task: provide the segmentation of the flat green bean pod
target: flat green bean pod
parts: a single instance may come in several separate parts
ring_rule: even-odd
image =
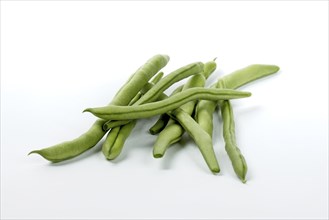
[[[186,103],[191,101],[200,99],[213,100],[221,100],[241,98],[247,97],[251,96],[251,93],[226,89],[195,88],[191,88],[173,96],[161,101],[150,103],[145,104],[137,106],[119,106],[111,105],[103,107],[95,108],[89,108],[84,110],[84,112],[89,112],[100,118],[108,120],[128,120],[151,117],[157,115],[165,113],[177,108]]]

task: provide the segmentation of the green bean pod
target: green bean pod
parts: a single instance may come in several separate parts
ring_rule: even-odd
[[[149,130],[149,132],[153,135],[160,133],[166,126],[170,120],[170,117],[165,113],[161,115],[160,115],[158,120],[155,123]],[[178,93],[182,91],[184,85],[182,85],[178,87],[171,93],[171,96]]]
[[[181,137],[184,133],[185,132],[182,126],[178,123],[172,119],[170,119],[166,127],[161,131],[156,140],[153,149],[153,155],[155,158],[159,158],[163,157],[164,154],[168,147],[173,144],[180,140]],[[205,85],[206,79],[202,73],[195,75],[189,79],[185,85],[183,86],[182,91],[184,91],[191,88],[202,87]],[[192,115],[196,101],[196,100],[187,103],[181,106],[180,108],[187,113],[187,114]]]
[[[195,62],[180,68],[174,71],[163,78],[156,84],[135,103],[134,105],[140,105],[146,103],[148,103],[154,101],[167,89],[172,85],[177,82],[183,79],[192,75],[194,75],[202,71],[204,66],[203,63],[199,62]]]
[[[219,173],[220,171],[219,165],[216,158],[215,153],[213,148],[212,139],[200,126],[191,116],[182,110],[182,109],[179,108],[174,110],[171,114],[180,124],[187,131],[189,135],[195,142],[202,154],[210,170],[215,173]]]
[[[219,88],[236,89],[244,85],[252,82],[258,79],[271,75],[275,73],[279,70],[279,67],[274,65],[270,65],[254,64],[238,70],[219,79],[211,88]],[[217,106],[217,102],[209,100],[200,100],[196,107],[196,111],[195,118],[198,123],[204,129],[205,129],[208,134],[212,136],[213,128],[213,114]]]
[[[103,146],[102,149],[103,154],[105,155],[107,159],[112,160],[116,158],[121,152],[123,148],[124,144],[126,140],[129,136],[135,126],[137,121],[135,120],[133,120],[128,123],[122,126],[111,129],[112,130],[110,131],[119,129],[118,135],[116,136],[114,141],[112,141],[112,137],[116,135],[112,135],[112,132],[109,133],[108,138],[109,136],[109,141],[105,141]]]
[[[28,155],[35,153],[39,154],[46,159],[54,163],[73,158],[79,155],[84,152],[98,143],[100,139],[104,136],[105,133],[102,128],[103,120],[97,120],[91,127],[90,129],[79,137],[72,140],[60,143],[51,147],[31,151]]]
[[[246,67],[238,70],[221,78],[217,83],[218,84],[222,83],[224,87],[224,88],[235,89],[261,78],[271,75],[279,71],[279,67],[274,65],[253,64]]]
[[[102,138],[106,132],[102,128],[103,123],[104,125],[105,120],[97,120],[93,124],[89,130],[77,138],[70,141],[68,141],[49,147],[38,150],[33,150],[28,154],[36,153],[40,155],[46,159],[52,162],[59,162],[65,160],[70,159],[79,155],[91,148],[95,146]],[[117,93],[113,99],[110,104],[115,105],[128,105],[133,98],[143,87],[149,80],[155,74],[167,64],[170,58],[166,55],[156,55],[151,58],[131,76],[129,80],[125,83]]]
[[[136,120],[121,120],[117,121],[115,120],[111,120],[106,123],[104,123],[103,128],[104,130],[108,129],[112,127],[106,138],[102,147],[102,151],[104,155],[107,159],[112,160],[119,156],[123,148],[125,142],[129,136],[136,124]],[[139,93],[139,94],[144,95],[150,90],[158,83],[160,82],[163,75],[161,73],[156,75],[152,81],[145,86],[143,88]],[[166,95],[162,93],[157,99],[162,100],[162,99],[166,99],[168,97]],[[160,75],[161,74],[161,77],[157,77]],[[117,126],[113,126],[116,125],[117,123]]]
[[[103,107],[95,108],[89,108],[84,110],[84,112],[89,112],[100,118],[108,120],[128,120],[151,117],[157,115],[165,113],[177,108],[186,103],[191,101],[200,99],[213,100],[221,100],[241,98],[247,97],[251,96],[251,93],[247,92],[224,89],[197,88],[196,88],[192,88],[170,97],[164,100],[145,104],[137,106],[121,106],[111,105]]]
[[[200,100],[197,104],[195,110],[195,119],[200,126],[212,137],[213,129],[213,114],[215,110],[217,105],[215,101],[207,100]],[[216,88],[216,86],[214,85],[210,88]]]
[[[140,99],[133,104],[135,106],[140,105],[146,103],[152,102],[158,99],[159,96],[163,95],[163,92],[175,83],[187,77],[198,73],[202,71],[204,65],[200,62],[195,62],[182,67],[172,72],[163,78],[154,86],[149,90],[142,96],[141,95]],[[107,130],[113,127],[126,124],[130,121],[125,120],[127,121],[116,121],[110,122],[112,121],[106,122],[106,123],[103,127],[104,130]]]
[[[224,99],[221,103],[221,113],[223,121],[223,134],[225,142],[225,149],[231,161],[234,170],[236,174],[243,183],[247,182],[246,181],[247,165],[245,159],[241,153],[236,143],[235,132],[235,126],[233,112],[232,107],[229,101],[225,100]]]

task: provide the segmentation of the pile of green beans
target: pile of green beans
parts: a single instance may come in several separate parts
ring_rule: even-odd
[[[220,169],[213,143],[213,115],[218,107],[223,123],[222,133],[225,143],[225,149],[232,164],[233,169],[239,179],[244,183],[246,182],[247,164],[245,159],[237,145],[233,110],[230,99],[249,97],[252,93],[236,90],[240,87],[256,80],[273,74],[279,71],[279,67],[274,65],[263,65],[259,64],[251,65],[220,78],[208,88],[204,87],[209,76],[216,70],[217,66],[215,59],[205,63],[201,62],[195,62],[177,69],[166,75],[161,71],[169,61],[169,56],[160,54],[152,57],[134,73],[120,89],[108,105],[94,108],[87,108],[82,112],[90,112],[98,118],[88,131],[77,138],[49,147],[37,150],[33,150],[28,154],[37,154],[54,163],[59,162],[73,158],[85,152],[98,144],[106,133],[109,133],[102,145],[102,152],[107,160],[112,160],[118,157],[122,151],[125,142],[133,130],[138,120],[158,116],[158,120],[148,131],[153,135],[158,135],[153,148],[153,158],[162,158],[169,147],[180,140],[185,131],[192,138],[199,149],[210,171],[214,173],[219,173]],[[163,92],[185,78],[189,78],[186,84],[177,86],[169,96]]]

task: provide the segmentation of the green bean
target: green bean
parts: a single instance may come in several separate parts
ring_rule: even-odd
[[[180,124],[176,122],[171,119],[166,127],[162,131],[158,136],[154,145],[153,153],[154,157],[159,158],[163,156],[167,148],[174,143],[180,140],[180,138],[184,133],[184,129]],[[204,87],[207,78],[213,73],[216,68],[216,62],[212,61],[205,63],[203,72],[199,74],[194,76],[184,85],[183,90],[190,88],[197,87]],[[192,115],[196,101],[187,103],[180,107],[180,108],[186,112],[190,115]]]
[[[105,121],[103,120],[96,120],[88,131],[83,134],[77,138],[70,141],[68,141],[49,147],[38,150],[33,150],[28,154],[36,153],[40,155],[46,159],[52,162],[59,162],[65,160],[70,159],[79,155],[91,148],[95,146],[102,138],[106,132],[102,128],[102,126]],[[127,105],[135,95],[139,92],[152,76],[156,73],[168,63],[169,59],[168,55],[156,55],[151,58],[131,76],[129,80],[125,83],[117,93],[113,99],[110,104],[115,105]]]
[[[184,131],[183,127],[172,119],[170,119],[167,126],[162,130],[158,136],[154,145],[153,152],[153,156],[156,158],[164,157],[163,156],[167,148],[174,143],[180,140],[180,137],[183,135]],[[184,85],[182,91],[195,87],[202,87],[205,85],[206,79],[202,73],[195,75]],[[181,109],[190,115],[192,115],[196,101],[197,100],[195,100],[184,104],[184,105],[180,106]]]
[[[244,85],[259,79],[275,73],[279,70],[279,67],[274,65],[270,65],[254,64],[238,70],[219,79],[212,87],[232,89],[236,89]],[[209,135],[212,136],[213,128],[213,114],[217,106],[217,102],[208,100],[200,100],[196,107],[196,111],[195,118],[198,123],[202,128],[206,130]]]
[[[135,103],[148,91],[154,86],[154,81],[153,79],[151,83],[147,83],[138,93],[131,101],[129,104],[129,106],[133,105]],[[113,128],[124,125],[130,122],[129,120],[123,120],[117,121],[113,120],[109,120],[103,124],[103,130],[106,131],[110,129],[111,128]],[[157,81],[156,79],[155,84]]]
[[[97,120],[91,127],[89,130],[77,138],[70,141],[67,141],[50,147],[32,151],[28,154],[36,153],[40,155],[46,159],[54,163],[73,158],[79,155],[87,150],[97,144],[99,140],[103,137],[105,133],[102,129],[103,120]]]
[[[179,108],[174,110],[171,114],[183,127],[188,133],[190,137],[194,140],[202,154],[210,170],[215,173],[219,173],[220,169],[214,151],[211,137],[201,128],[191,116],[181,109]]]
[[[173,144],[177,142],[181,139],[182,135],[184,132],[184,128],[178,123],[173,119],[169,119],[167,126],[158,135],[153,148],[153,154],[154,158],[162,158],[165,153],[168,147]]]
[[[233,111],[229,100],[219,102],[221,109],[223,121],[223,128],[225,144],[225,148],[227,152],[232,163],[233,168],[235,172],[242,182],[246,182],[245,178],[247,170],[247,164],[236,143],[235,137],[234,120],[233,115]],[[252,65],[245,68],[236,71],[230,74],[219,79],[217,83],[211,87],[224,88],[230,88],[235,89],[240,87],[246,84],[256,80],[272,74],[278,71],[280,67],[269,65]],[[217,105],[215,101],[202,100],[197,104],[196,111],[196,120],[205,131],[210,135],[212,135],[213,129],[213,114]]]
[[[163,92],[173,84],[187,77],[198,73],[202,71],[204,65],[200,62],[196,62],[182,67],[172,72],[158,82],[153,88],[148,91],[137,101],[132,105],[135,106],[155,101],[159,96],[163,95]],[[126,124],[130,121],[125,120],[127,121],[114,122],[116,121],[111,122],[107,122],[103,127],[104,131],[112,127],[113,127]]]
[[[246,181],[247,165],[245,159],[241,153],[239,148],[237,147],[235,135],[235,126],[233,112],[232,107],[229,101],[225,100],[224,99],[221,103],[221,111],[223,122],[223,134],[225,142],[225,149],[231,161],[234,170],[236,174],[243,183],[247,182]]]
[[[133,120],[123,126],[112,128],[108,136],[109,137],[110,137],[108,141],[106,139],[103,145],[102,150],[103,153],[107,159],[112,160],[116,158],[121,152],[123,148],[125,142],[135,126],[137,121]],[[117,136],[116,136],[114,141],[112,141],[112,130],[119,130]]]
[[[213,127],[213,114],[217,106],[215,101],[205,100],[200,100],[197,104],[195,110],[195,119],[200,126],[212,137]],[[216,88],[216,86],[214,85],[210,87],[212,88]]]
[[[160,115],[159,119],[156,122],[149,130],[149,132],[153,135],[160,133],[166,126],[170,120],[170,116],[165,113],[161,115]],[[178,87],[171,93],[171,96],[178,93],[179,91],[180,93],[184,85],[182,85]]]
[[[274,65],[270,65],[254,64],[238,70],[221,78],[218,82],[219,85],[220,81],[224,86],[225,88],[234,89],[238,88],[246,84],[256,80],[275,73],[279,71],[279,67]]]
[[[203,67],[203,63],[199,62],[197,62],[185,66],[180,68],[169,74],[162,79],[154,86],[140,99],[134,104],[135,106],[147,103],[154,101],[168,88],[173,84],[189,76],[194,75],[202,71]]]
[[[103,130],[109,130],[109,129],[128,124],[131,120],[109,120],[103,124]],[[167,96],[163,93],[164,94],[160,94],[160,96],[156,99],[159,100],[163,100],[167,98]],[[141,93],[145,94],[144,92]]]
[[[102,151],[105,157],[110,160],[115,159],[120,153],[126,140],[135,126],[136,124],[136,120],[128,121],[130,120],[122,121],[111,121],[111,120],[103,124],[103,129],[105,130],[109,129],[105,126],[113,126],[111,130],[109,132],[102,146]],[[155,84],[159,82],[163,75],[162,71],[154,77],[151,82],[145,85],[138,94],[140,94],[140,98],[143,95],[152,88]],[[136,100],[131,104],[135,103],[139,99],[136,99],[137,95],[136,95],[134,99]],[[163,94],[160,98],[165,98]],[[126,125],[121,123],[126,122]],[[113,125],[117,124],[117,126]],[[160,75],[161,77],[158,76]]]
[[[129,120],[143,118],[151,117],[157,115],[173,110],[188,102],[199,99],[214,100],[224,100],[229,99],[242,98],[251,96],[251,93],[247,92],[238,91],[225,89],[220,89],[192,88],[170,97],[164,100],[145,104],[137,106],[119,106],[111,105],[103,107],[95,108],[89,108],[84,110],[84,112],[89,112],[100,118],[110,120]]]
[[[162,149],[164,149],[160,151],[164,153],[165,149],[170,145],[180,140],[179,135],[180,134],[182,135],[184,132],[183,128],[178,124],[174,122],[173,121],[172,119],[168,120],[169,118],[167,114],[162,114],[164,115],[161,115],[157,122],[150,128],[150,133],[153,134],[157,134],[161,132],[163,129],[167,130],[160,134],[159,135],[157,139],[157,143],[153,146],[159,146],[156,148]],[[215,70],[217,65],[216,64],[215,59],[212,61],[208,62],[204,64],[204,68],[202,73],[201,73],[205,78],[206,80]],[[184,85],[182,85],[182,86],[176,89],[171,95],[173,95],[181,91]],[[168,130],[172,129],[173,131],[171,132]],[[193,87],[193,85],[189,86],[187,87]],[[205,85],[199,85],[202,87]],[[162,155],[156,155],[159,157]],[[190,84],[189,82],[186,83]],[[167,123],[168,125],[166,128]],[[173,140],[170,139],[173,138]],[[178,127],[176,128],[173,127]],[[166,136],[164,137],[161,136]]]

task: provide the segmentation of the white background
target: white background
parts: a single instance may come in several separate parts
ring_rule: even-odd
[[[1,218],[29,219],[66,218],[90,219],[95,218],[171,218],[290,219],[328,219],[328,7],[328,1],[278,2],[213,2],[121,2],[89,1],[6,2],[1,1]],[[172,60],[163,70],[167,73],[186,64],[197,61],[207,61],[217,56],[218,69],[209,80],[208,84],[215,82],[218,77],[253,63],[277,64],[281,67],[280,73],[241,88],[254,94],[251,98],[233,101],[238,144],[248,163],[247,184],[242,184],[235,175],[224,149],[220,118],[215,116],[214,145],[221,167],[221,174],[213,175],[208,169],[198,149],[188,137],[184,136],[183,141],[170,148],[163,159],[153,159],[152,146],[156,137],[149,134],[148,129],[156,119],[141,120],[129,138],[121,155],[113,162],[107,161],[100,152],[101,144],[75,159],[59,164],[52,164],[37,155],[26,156],[28,152],[74,138],[85,131],[95,119],[91,114],[81,113],[84,108],[105,105],[132,73],[150,57],[158,53],[168,54]]]

